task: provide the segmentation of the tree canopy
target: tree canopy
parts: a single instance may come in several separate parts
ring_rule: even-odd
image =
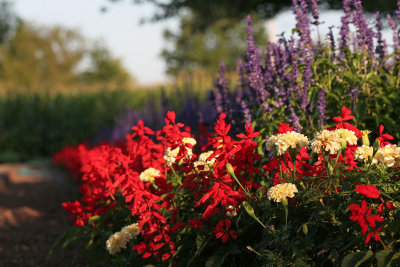
[[[35,25],[19,20],[15,30],[7,40],[0,44],[0,86],[14,90],[33,91],[54,90],[75,87],[90,86],[94,85],[105,87],[123,87],[132,85],[133,79],[123,65],[120,59],[116,58],[103,44],[86,39],[78,31],[58,26],[47,27]]]
[[[10,35],[15,26],[17,21],[16,16],[13,11],[9,2],[7,1],[3,0],[1,1],[0,2],[0,44],[4,43]]]
[[[195,20],[193,16],[184,16],[181,20],[180,28],[179,32],[174,33],[169,30],[164,31],[164,39],[171,44],[170,49],[164,49],[161,55],[167,64],[167,71],[169,74],[176,75],[183,71],[187,71],[191,72],[197,69],[201,69],[206,70],[210,73],[216,73],[220,61],[224,61],[229,69],[235,69],[238,58],[245,53],[247,47],[246,42],[246,30],[245,32],[246,23],[244,20],[228,19],[219,19],[209,27],[203,31],[195,31]],[[266,44],[266,35],[264,25],[259,21],[253,25],[254,35],[258,45]]]

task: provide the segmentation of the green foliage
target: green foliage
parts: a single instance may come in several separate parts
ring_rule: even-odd
[[[112,127],[117,116],[125,107],[141,110],[148,99],[159,97],[161,90],[142,90],[135,90],[103,91],[91,93],[69,94],[36,94],[28,95],[24,94],[10,95],[0,97],[0,141],[1,150],[0,155],[2,161],[8,161],[11,154],[13,160],[26,160],[32,157],[49,156],[67,145],[77,144],[94,136],[105,126]]]

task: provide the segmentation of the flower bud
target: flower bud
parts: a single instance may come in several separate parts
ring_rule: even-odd
[[[374,155],[375,155],[377,151],[378,151],[380,147],[380,142],[381,144],[380,140],[375,140],[374,145],[373,143],[374,151]]]
[[[342,151],[345,151],[347,146],[347,142],[346,139],[342,138],[341,143],[341,147]]]
[[[226,166],[228,172],[231,176],[235,176],[234,170],[233,166],[229,163],[227,163]]]
[[[371,133],[371,131],[367,130],[362,130],[364,131],[360,131],[363,133],[362,140],[363,145],[368,146],[370,146],[369,136],[368,138],[369,133]]]
[[[307,235],[308,233],[308,228],[306,224],[303,224],[302,229],[304,234]]]

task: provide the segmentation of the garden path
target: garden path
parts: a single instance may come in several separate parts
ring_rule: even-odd
[[[43,163],[20,164],[0,164],[0,266],[68,266],[73,256],[73,251],[66,251],[56,250],[48,260],[48,253],[55,241],[70,225],[67,214],[61,205],[62,202],[78,199],[78,187],[67,175],[50,164],[51,163]]]

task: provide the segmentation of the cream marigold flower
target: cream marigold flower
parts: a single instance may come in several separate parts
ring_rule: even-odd
[[[363,146],[358,147],[354,154],[354,158],[359,161],[367,162],[369,160],[373,157],[373,147],[368,147],[370,146],[361,145]]]
[[[395,145],[390,144],[380,148],[379,148],[374,157],[373,162],[374,163],[379,163],[387,165],[389,167],[400,166],[400,148]]]
[[[190,145],[194,146],[198,143],[197,142],[194,138],[186,137],[185,137],[181,140],[186,144],[192,144]]]
[[[298,152],[304,147],[306,147],[309,145],[309,141],[307,137],[304,135],[300,133],[293,131],[282,134],[274,135],[273,135],[269,138],[266,144],[266,149],[271,150],[275,147],[277,151],[278,155],[282,155],[291,150]]]
[[[341,128],[340,129],[336,129],[334,132],[342,139],[340,140],[344,140],[351,145],[353,145],[357,144],[357,139],[358,139],[355,133],[355,132],[352,131],[347,129]]]
[[[129,233],[134,237],[139,235],[140,231],[138,224],[139,223],[133,223],[133,224],[126,226],[121,229],[121,231],[124,231]]]
[[[337,154],[341,147],[341,138],[337,135],[335,131],[330,131],[326,129],[322,131],[317,133],[317,134],[311,142],[311,148],[315,153],[319,153],[323,151],[326,151],[330,153],[328,154]]]
[[[121,232],[117,232],[110,236],[106,242],[106,247],[110,254],[113,255],[121,251],[122,248],[126,248],[127,243],[132,239],[132,235],[128,232],[124,231],[119,231]]]
[[[153,183],[155,179],[155,177],[159,177],[161,176],[161,172],[157,169],[151,167],[147,169],[140,174],[140,180],[143,182],[149,182]]]
[[[267,193],[268,197],[269,200],[273,199],[276,202],[280,202],[284,199],[288,197],[293,198],[298,191],[298,190],[295,184],[289,183],[285,183],[283,184],[279,184],[274,186],[269,189]]]
[[[172,148],[168,147],[165,152],[164,155],[164,159],[166,162],[168,166],[172,166],[175,162],[180,150],[179,151],[179,147],[176,148],[172,150],[170,149]],[[197,141],[193,138],[185,137],[181,140],[186,144],[190,144],[193,146],[197,144]],[[187,156],[189,157],[193,155],[192,149],[186,148],[187,150]]]
[[[214,165],[215,161],[216,161],[216,157],[215,157],[208,161],[207,160],[209,156],[215,152],[213,151],[206,151],[208,152],[201,153],[199,156],[198,160],[195,162],[194,163],[194,167],[196,167],[200,165],[203,166],[205,171],[209,171],[211,166]]]

